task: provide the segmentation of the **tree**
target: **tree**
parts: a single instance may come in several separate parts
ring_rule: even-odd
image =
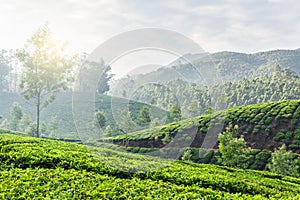
[[[155,118],[152,120],[151,121],[150,127],[153,127],[162,125],[162,123],[160,119],[159,118]]]
[[[100,127],[100,128],[104,127],[106,123],[106,119],[104,113],[102,111],[98,111],[95,113],[94,124],[97,126],[95,127]]]
[[[113,131],[110,125],[106,126],[106,127],[104,131],[105,136],[112,136],[113,132]]]
[[[42,136],[47,136],[47,128],[45,123],[43,121],[40,126],[40,130],[39,131]]]
[[[271,157],[270,163],[267,165],[270,171],[275,173],[292,176],[299,176],[299,166],[296,162],[295,157],[296,155],[291,152],[286,150],[286,145],[284,144],[277,150],[275,150]]]
[[[2,91],[6,89],[8,90],[8,84],[7,79],[6,79],[10,71],[9,62],[6,55],[7,53],[7,51],[3,50],[0,53],[0,91]]]
[[[190,103],[188,107],[188,110],[192,118],[193,117],[200,115],[200,109],[201,111],[200,102],[198,100],[194,99],[190,102]]]
[[[32,123],[26,128],[25,133],[31,136],[35,136],[36,134],[36,124],[34,123]]]
[[[55,115],[56,116],[51,116],[50,120],[48,124],[48,127],[50,128],[48,128],[50,132],[50,136],[52,136],[56,137],[56,132],[59,127],[59,120],[57,116]]]
[[[22,64],[24,69],[22,73],[20,84],[21,93],[27,101],[28,100],[33,99],[36,107],[36,136],[39,137],[40,113],[42,109],[46,107],[56,99],[56,95],[59,91],[67,89],[67,85],[72,79],[70,76],[71,67],[73,63],[71,59],[63,55],[64,51],[64,47],[53,40],[49,27],[44,25],[29,39],[24,48],[17,53],[18,58]]]
[[[204,114],[213,114],[214,113],[214,109],[210,106],[207,105],[205,108]]]
[[[98,83],[97,90],[97,91],[99,94],[103,94],[108,91],[109,91],[110,88],[109,83],[114,75],[114,74],[111,73],[111,68],[110,66],[106,66],[105,68],[104,66],[104,70],[102,74]]]
[[[175,105],[171,105],[170,108],[169,120],[172,122],[173,121],[179,121],[181,118],[181,109],[179,105],[177,104],[173,104]]]
[[[27,128],[28,127],[29,127],[32,122],[32,119],[27,115],[25,113],[20,121],[20,125],[19,128],[21,131],[25,131]]]
[[[232,167],[241,167],[243,163],[243,162],[246,158],[246,143],[243,137],[239,138],[236,138],[238,134],[238,127],[237,125],[233,127],[232,125],[228,125],[230,126],[226,127],[226,131],[218,136],[219,146],[219,152],[221,153],[222,161],[223,164]]]
[[[5,119],[1,122],[0,127],[0,128],[7,129],[9,128],[9,123],[7,119]]]
[[[130,111],[124,110],[120,112],[120,118],[118,122],[118,125],[120,129],[123,133],[128,133],[133,131],[137,128],[136,125],[132,119],[132,113]]]
[[[187,149],[184,153],[181,159],[182,160],[186,161],[190,161],[192,157],[192,153],[190,149]]]
[[[143,106],[140,111],[139,114],[138,118],[139,118],[138,120],[140,125],[146,125],[150,123],[151,121],[150,112],[148,107],[147,106]]]
[[[16,102],[14,102],[11,107],[10,110],[10,129],[15,130],[15,131],[19,129],[19,125],[20,121],[21,120],[23,116],[23,112],[21,106]]]

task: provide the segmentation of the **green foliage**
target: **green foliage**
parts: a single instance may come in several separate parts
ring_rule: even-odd
[[[20,85],[21,93],[27,101],[28,100],[33,99],[33,101],[36,106],[36,136],[39,137],[40,111],[54,101],[56,97],[56,95],[61,89],[66,90],[71,79],[70,75],[70,71],[73,63],[72,59],[67,58],[62,55],[64,49],[53,40],[49,27],[46,25],[37,30],[34,34],[28,41],[24,48],[18,52],[17,56],[22,64],[24,69],[21,76]]]
[[[300,127],[299,127],[294,131],[295,133],[294,139],[295,138],[296,139],[300,139]]]
[[[296,126],[298,124],[299,120],[297,119],[292,119],[291,121],[291,125]]]
[[[273,139],[276,141],[279,141],[285,138],[285,132],[283,131],[279,131]]]
[[[162,140],[163,144],[167,144],[171,142],[171,138],[170,138],[169,134],[167,134],[163,137],[165,138],[162,138]]]
[[[36,124],[34,123],[30,123],[28,127],[25,129],[25,133],[28,135],[33,136],[35,136],[36,132]]]
[[[50,137],[55,137],[53,138],[57,137],[57,131],[59,127],[59,120],[57,116],[55,115],[56,116],[51,116],[50,120],[48,124],[48,128],[50,132]]]
[[[177,162],[146,156],[124,153],[108,149],[91,147],[52,140],[12,135],[0,135],[0,149],[1,167],[0,179],[2,180],[0,188],[0,197],[6,199],[26,198],[37,199],[41,198],[60,199],[128,199],[132,198],[145,199],[169,199],[264,199],[276,198],[287,199],[291,197],[299,198],[300,189],[300,179],[287,177],[270,173],[247,170],[247,171],[211,165],[195,164],[188,162]]]
[[[13,131],[19,130],[19,126],[20,120],[21,120],[23,116],[23,112],[21,106],[16,102],[14,102],[11,107],[10,110],[10,129],[15,130]]]
[[[113,131],[110,125],[106,126],[106,127],[104,131],[105,136],[112,136],[113,132]]]
[[[214,109],[210,106],[206,106],[205,109],[204,114],[213,114],[214,113]]]
[[[95,126],[98,127],[103,128],[106,124],[106,119],[104,113],[102,111],[98,111],[95,113],[94,122]]]
[[[188,105],[188,110],[190,114],[191,117],[198,116],[201,114],[201,109],[200,102],[197,100],[195,99],[191,101],[189,107]]]
[[[300,105],[300,100],[287,100],[289,101],[272,102],[232,108],[209,115],[205,115],[198,117],[179,121],[164,125],[138,131],[109,138],[106,140],[117,142],[126,139],[130,141],[135,140],[135,145],[139,141],[143,141],[147,140],[150,144],[157,136],[159,140],[166,138],[163,140],[171,141],[174,136],[178,134],[183,136],[185,131],[191,129],[196,128],[199,132],[199,136],[204,137],[213,125],[221,124],[222,131],[226,131],[225,128],[230,123],[239,125],[239,130],[236,137],[239,137],[243,134],[247,134],[246,141],[248,146],[252,148],[259,148],[272,150],[274,149],[267,144],[275,141],[275,148],[279,146],[283,141],[290,145],[294,139],[300,138],[300,133],[298,129],[289,125],[291,119],[282,119],[281,117],[283,114],[279,112],[287,107],[291,107],[298,108]],[[253,121],[259,113],[264,113],[264,115],[259,122]],[[199,140],[194,142],[195,147],[200,148],[202,144]],[[289,112],[293,112],[297,109],[292,109],[288,111],[288,109],[284,109],[284,113]],[[267,118],[273,119],[267,125],[265,122]],[[292,150],[295,152],[299,152],[299,147],[297,150],[294,145]],[[279,116],[279,118],[275,120],[275,116]],[[177,138],[174,142],[181,140]],[[153,144],[156,148],[155,144]]]
[[[11,71],[10,61],[11,63],[9,56],[10,58],[10,52],[9,52],[5,50],[1,50],[0,55],[0,91],[4,91],[5,90],[9,91],[9,82],[7,81],[7,77]]]
[[[270,163],[269,163],[268,167],[270,171],[275,173],[292,176],[300,176],[299,171],[300,165],[294,160],[295,156],[299,157],[298,156],[289,151],[286,151],[286,146],[284,143],[281,147],[272,154]]]
[[[40,124],[40,128],[39,131],[42,136],[48,136],[46,124],[43,122]]]
[[[139,122],[139,124],[143,126],[148,125],[151,121],[150,112],[148,107],[147,106],[143,106],[140,111],[139,114],[139,118],[138,116]]]
[[[220,152],[222,156],[220,157],[223,159],[222,163],[228,166],[233,167],[241,167],[245,159],[246,153],[246,143],[242,137],[240,138],[235,138],[238,134],[238,127],[236,126],[228,125],[230,126],[226,127],[226,131],[218,136],[219,146],[219,152]]]
[[[24,133],[27,128],[32,122],[32,120],[29,115],[25,114],[23,114],[22,119],[20,121],[19,129],[20,131],[24,131]]]
[[[170,122],[177,121],[181,120],[181,109],[179,105],[177,104],[173,104],[175,105],[170,105],[169,112],[170,112],[169,116],[169,120]]]
[[[271,156],[271,152],[268,150],[263,150],[261,151],[255,155],[255,157],[254,161],[249,168],[252,169],[260,170],[264,170],[265,169],[268,162]]]
[[[120,119],[118,125],[122,131],[122,132],[126,134],[127,133],[132,132],[130,131],[137,129],[136,124],[133,120],[132,116],[132,112],[125,110],[123,110],[120,114]]]
[[[192,157],[192,151],[189,149],[187,149],[182,156],[181,160],[188,161],[190,161]]]
[[[157,118],[153,118],[155,119],[151,120],[150,127],[154,127],[162,125],[162,122]]]
[[[127,81],[122,79],[122,81],[133,83],[132,87],[125,87],[128,88],[127,93],[133,93],[129,90],[134,90],[134,95],[131,97],[135,100],[167,109],[167,105],[176,103],[176,99],[180,104],[183,118],[194,117],[201,114],[212,114],[212,110],[221,110],[227,107],[231,107],[255,104],[266,102],[271,102],[283,100],[300,99],[300,78],[293,72],[287,69],[283,69],[277,66],[270,66],[269,71],[264,75],[255,76],[254,78],[247,78],[245,77],[236,81],[236,77],[225,82],[207,86],[203,86],[201,81],[197,82],[200,84],[191,83],[183,79],[175,77],[171,80],[165,81],[161,84],[148,85],[135,91],[136,86],[133,86],[141,82],[137,81],[134,81],[131,76]],[[264,112],[257,114],[256,118],[253,118],[253,123],[261,121],[265,113],[270,108],[266,108]],[[292,117],[289,113],[294,109],[287,108],[286,113],[281,113],[281,117],[290,119]],[[272,118],[267,118],[265,123],[270,123]],[[148,76],[146,75],[142,75],[136,79]],[[297,115],[300,115],[300,109]],[[253,77],[252,72],[250,77]]]
[[[155,124],[161,124],[164,120],[165,122],[164,118],[168,112],[157,107],[134,101],[116,97],[112,97],[105,95],[96,95],[95,98],[96,102],[95,103],[95,108],[102,111],[105,115],[106,119],[106,126],[110,125],[113,130],[113,135],[117,135],[124,134],[124,132],[133,132],[138,130],[142,127],[136,126],[140,124],[140,120],[139,116],[141,111],[146,106],[149,110],[149,116],[151,110],[151,118],[156,119]],[[119,113],[118,116],[113,116],[112,109],[116,109],[115,113]],[[112,103],[118,106],[112,107]],[[125,109],[128,105],[128,111],[125,110]],[[151,120],[150,124],[154,123]],[[130,112],[129,114],[126,112]]]
[[[7,119],[5,119],[1,121],[0,128],[3,129],[9,129],[9,123]]]
[[[111,67],[109,66],[105,66],[103,71],[100,77],[97,88],[97,92],[100,94],[103,94],[107,92],[110,88],[109,84],[111,80],[114,75],[111,72]]]

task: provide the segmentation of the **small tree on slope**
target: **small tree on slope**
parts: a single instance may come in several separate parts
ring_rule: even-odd
[[[294,154],[290,151],[288,151],[286,150],[286,146],[284,143],[279,149],[274,151],[272,154],[270,162],[268,165],[269,170],[272,172],[284,175],[297,176],[299,176],[299,161],[297,164],[297,160],[295,158],[296,154]]]
[[[38,29],[38,30],[28,41],[23,50],[20,50],[17,56],[20,61],[23,65],[24,70],[23,71],[20,84],[21,93],[27,101],[28,100],[33,99],[36,107],[36,136],[39,137],[40,115],[41,110],[46,107],[55,100],[57,94],[61,89],[66,90],[68,84],[71,79],[70,74],[72,64],[72,59],[68,59],[63,55],[64,51],[63,46],[57,44],[52,38],[50,30],[47,25],[46,25]]]

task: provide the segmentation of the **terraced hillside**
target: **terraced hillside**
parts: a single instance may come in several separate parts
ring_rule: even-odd
[[[300,199],[300,179],[278,175],[266,172],[247,170],[242,170],[216,166],[169,160],[120,152],[102,148],[88,147],[82,145],[46,139],[40,139],[18,135],[0,134],[0,198],[5,199],[92,199],[175,199],[272,199]]]
[[[151,148],[161,148],[167,145],[174,146],[182,148],[187,147],[194,147],[199,148],[204,146],[212,148],[217,148],[217,137],[218,133],[223,132],[228,124],[238,125],[239,129],[239,134],[243,135],[249,147],[256,149],[266,149],[273,150],[285,143],[289,149],[300,154],[300,100],[286,100],[288,101],[273,102],[237,107],[214,113],[214,114],[205,115],[169,124],[140,131],[108,138],[104,141],[124,146]]]

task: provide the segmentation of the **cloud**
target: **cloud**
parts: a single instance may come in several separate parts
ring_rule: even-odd
[[[1,31],[0,38],[0,48],[18,48],[22,46],[27,38],[41,25],[45,22],[49,22],[55,36],[64,40],[68,40],[73,51],[91,51],[104,41],[112,36],[121,32],[144,27],[157,27],[166,28],[180,32],[194,39],[208,51],[232,50],[237,51],[251,52],[274,48],[299,48],[300,41],[299,37],[300,27],[298,23],[300,19],[299,9],[300,5],[297,0],[282,1],[278,0],[247,0],[243,1],[231,0],[202,1],[192,0],[188,1],[180,0],[176,1],[168,0],[161,1],[133,0],[124,1],[118,0],[55,0],[51,1],[29,0],[25,1],[19,0],[1,2],[0,11],[1,15],[0,20]]]

